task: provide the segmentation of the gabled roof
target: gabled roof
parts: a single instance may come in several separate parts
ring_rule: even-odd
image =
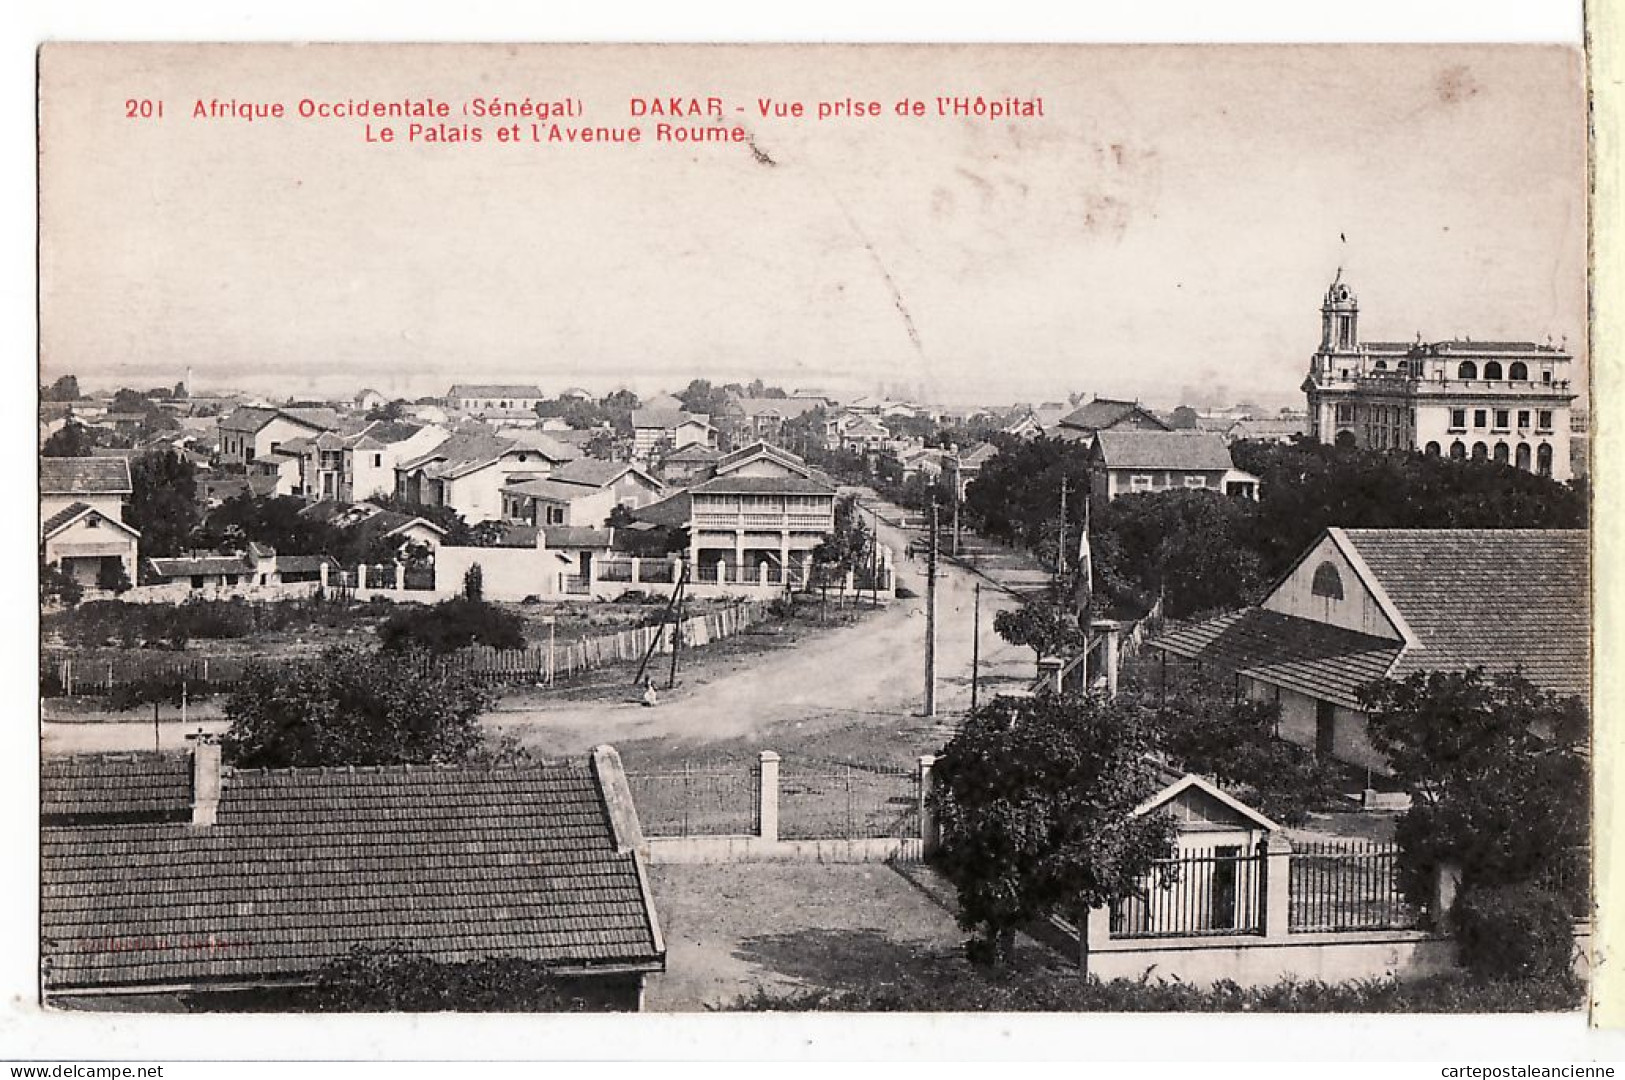
[[[218,420],[218,425],[221,430],[255,434],[277,418],[289,420],[316,431],[332,430],[340,426],[340,417],[334,409],[322,407],[300,407],[276,408],[257,406],[240,406]]]
[[[1386,676],[1404,648],[1401,641],[1370,636],[1328,624],[1257,608],[1247,608],[1198,623],[1170,627],[1148,645],[1174,654],[1353,709],[1361,709],[1359,689]]]
[[[700,442],[690,442],[670,453],[666,454],[662,460],[666,463],[690,463],[694,462],[708,463],[717,461],[723,456],[721,452]]]
[[[990,443],[983,443],[961,455],[959,462],[961,470],[978,468],[999,454],[998,447]]]
[[[765,441],[758,441],[726,454],[717,461],[716,472],[720,476],[738,469],[753,460],[764,457],[772,460],[804,476],[811,476],[812,470],[803,459],[787,450]]]
[[[139,531],[125,523],[98,510],[82,502],[74,502],[51,516],[42,523],[42,539],[49,539],[75,522],[88,515],[92,515],[110,523],[134,537],[140,537]]]
[[[1588,533],[1583,530],[1487,530],[1329,529],[1353,548],[1417,640],[1400,659],[1392,674],[1397,678],[1423,670],[1459,670],[1480,664],[1492,672],[1520,670],[1535,684],[1563,694],[1588,694],[1591,640]]]
[[[1163,430],[1168,430],[1168,425],[1162,420],[1136,402],[1110,399],[1096,397],[1091,401],[1058,420],[1059,426],[1088,431],[1106,430],[1132,417],[1150,421]]]
[[[45,760],[42,805],[69,813],[69,824],[53,813],[41,829],[41,926],[46,992],[257,984],[301,980],[358,946],[395,939],[440,962],[498,955],[536,961],[563,972],[660,970],[666,953],[638,847],[642,840],[618,758],[602,747],[589,762],[527,767],[371,767],[222,772],[218,814],[213,825],[151,819],[172,811],[183,796],[173,765],[156,764],[147,773],[62,758]],[[128,800],[118,783],[142,777]],[[176,940],[210,943],[209,947],[175,947]]]
[[[408,472],[422,468],[426,476],[435,479],[455,479],[491,465],[517,446],[512,440],[488,434],[453,435],[423,455],[402,464],[398,468]]]
[[[129,495],[132,489],[128,459],[124,456],[98,456],[94,457],[39,457],[40,494],[45,495]]]
[[[196,576],[240,575],[255,573],[256,565],[245,555],[209,555],[193,557],[150,558],[146,561],[156,576],[168,579]]]
[[[1243,802],[1208,780],[1196,774],[1185,774],[1146,800],[1133,811],[1133,816],[1142,816],[1166,806],[1184,792],[1194,790],[1200,792],[1248,821],[1260,829],[1272,832],[1282,832],[1281,827],[1262,813]]]
[[[454,384],[446,396],[451,399],[464,398],[540,398],[545,397],[538,386],[525,384]]]
[[[511,429],[504,432],[503,436],[513,442],[517,448],[533,451],[556,463],[571,462],[581,456],[580,449],[560,437],[561,433],[549,433],[534,429]]]
[[[607,461],[589,457],[582,457],[571,461],[554,470],[549,478],[564,483],[600,488],[613,484],[628,473],[633,473],[658,491],[664,485],[641,468],[631,463]]]
[[[733,404],[746,416],[751,417],[767,414],[776,414],[787,419],[798,417],[821,406],[822,401],[803,398],[740,397],[733,400]]]
[[[1234,467],[1230,451],[1222,436],[1215,432],[1184,431],[1104,430],[1096,434],[1093,452],[1108,469],[1132,468],[1201,471],[1228,471]]]

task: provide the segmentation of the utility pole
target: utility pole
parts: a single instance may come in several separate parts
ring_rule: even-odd
[[[954,454],[953,495],[952,554],[957,559],[960,554],[960,510],[961,494],[960,451],[956,443],[951,448]]]
[[[1067,524],[1067,509],[1068,479],[1063,475],[1060,487],[1060,513],[1056,572],[1058,577],[1064,574]]]
[[[976,709],[978,704],[979,670],[980,582],[974,584],[973,603],[972,677],[970,708],[973,713]]]
[[[668,680],[668,689],[673,689],[676,684],[679,657],[683,636],[683,625],[686,606],[685,576],[681,576],[675,588],[675,620],[672,627],[672,651],[670,669]]]
[[[927,579],[925,673],[925,702],[923,715],[933,718],[936,714],[936,658],[937,636],[936,618],[938,549],[938,504],[933,500],[931,514],[931,524],[928,554]]]

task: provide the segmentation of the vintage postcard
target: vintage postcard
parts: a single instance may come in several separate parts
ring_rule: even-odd
[[[1593,968],[1591,481],[1586,58],[1573,46],[661,46],[52,43],[39,50],[39,1007],[47,1013],[567,1012],[1258,1013],[1549,1014],[1583,1026]]]

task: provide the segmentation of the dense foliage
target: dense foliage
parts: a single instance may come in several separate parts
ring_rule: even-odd
[[[420,654],[376,653],[343,647],[327,649],[314,661],[250,667],[226,701],[224,715],[230,725],[222,740],[226,761],[243,768],[351,765],[434,764],[461,761],[482,744],[476,721],[489,704],[489,695],[470,679],[426,662]]]
[[[74,577],[56,563],[45,563],[42,557],[39,574],[40,603],[42,608],[52,605],[60,605],[67,608],[72,608],[79,603],[83,595],[83,588]]]
[[[586,1003],[563,987],[539,962],[513,957],[489,957],[459,962],[440,962],[396,943],[377,948],[357,945],[349,954],[320,968],[302,1006],[315,1011],[414,1012],[447,1011],[470,1012],[559,1012],[583,1010]]]
[[[1098,590],[1110,599],[1145,611],[1161,596],[1168,616],[1178,617],[1251,603],[1326,528],[1577,528],[1586,526],[1588,512],[1585,485],[1561,483],[1490,461],[1456,460],[1413,453],[1376,451],[1301,442],[1288,445],[1238,442],[1231,447],[1236,466],[1261,476],[1259,503],[1204,491],[1172,491],[1127,495],[1091,506],[1090,527]],[[1084,520],[1083,492],[1088,491],[1088,455],[1079,443],[1043,438],[1023,440],[1001,434],[992,440],[1001,448],[969,485],[961,513],[982,534],[1016,543],[1052,559],[1060,520],[1060,485],[1065,479],[1072,494],[1067,503],[1068,535],[1076,536]]]
[[[229,600],[191,599],[179,604],[130,604],[113,601],[92,601],[73,610],[44,615],[41,628],[45,636],[59,638],[68,644],[84,647],[108,645],[184,648],[191,639],[234,639],[319,626],[347,628],[376,621],[395,609],[391,601],[376,598],[364,604],[343,603],[318,599],[252,602],[238,598]]]
[[[1511,980],[1552,980],[1571,973],[1576,948],[1571,915],[1558,895],[1532,884],[1482,887],[1461,895],[1452,912],[1461,965],[1480,978]]]
[[[1301,824],[1311,811],[1327,809],[1338,797],[1337,772],[1307,748],[1280,739],[1276,734],[1281,714],[1277,703],[1238,700],[1215,687],[1201,686],[1170,697],[1155,710],[1160,748],[1184,770],[1215,778],[1217,783],[1283,825]]]
[[[985,1012],[1421,1013],[1516,1013],[1572,1011],[1583,1007],[1586,984],[1565,972],[1543,980],[1491,981],[1460,973],[1409,981],[1386,978],[1333,983],[1287,979],[1261,987],[1242,987],[1228,980],[1206,987],[1175,980],[1080,978],[1075,971],[1047,970],[1020,972],[966,970],[963,965],[938,964],[933,970],[831,990],[758,991],[733,1003],[729,1008],[744,1011]]]
[[[1426,672],[1373,685],[1366,693],[1371,742],[1388,760],[1394,775],[1413,795],[1413,806],[1400,820],[1396,837],[1401,847],[1401,886],[1414,902],[1425,902],[1438,865],[1448,862],[1460,867],[1462,895],[1496,886],[1532,884],[1559,891],[1576,915],[1587,911],[1587,848],[1591,825],[1587,710],[1581,699],[1560,697],[1513,673],[1489,676],[1477,668],[1464,672]]]
[[[998,698],[971,714],[937,760],[932,803],[942,831],[938,865],[958,889],[960,925],[981,935],[973,944],[975,959],[997,962],[1010,958],[1016,928],[1048,913],[1078,914],[1133,893],[1158,859],[1171,854],[1175,827],[1165,815],[1133,816],[1134,809],[1155,790],[1155,775],[1146,755],[1153,748],[1150,719],[1142,707],[1083,696],[1047,695],[1033,698]]]
[[[419,648],[440,656],[473,645],[483,645],[498,649],[521,649],[525,643],[522,618],[495,605],[465,595],[440,602],[431,606],[409,605],[396,610],[380,627],[379,632],[384,649],[394,653]]]
[[[143,557],[175,556],[191,546],[191,537],[200,520],[196,499],[196,468],[190,460],[172,451],[145,453],[130,462],[132,493],[123,519],[141,533],[140,552]]]

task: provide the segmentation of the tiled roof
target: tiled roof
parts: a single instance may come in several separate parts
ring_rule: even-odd
[[[581,456],[579,449],[558,437],[559,433],[548,433],[533,429],[510,429],[503,434],[521,448],[534,451],[556,462],[570,462]]]
[[[307,425],[325,430],[332,430],[340,428],[342,423],[340,416],[334,408],[316,406],[314,407],[290,407],[278,410],[281,416]]]
[[[321,555],[277,555],[277,573],[303,573],[318,572],[321,565],[325,564],[334,569],[340,568],[338,562],[329,556]]]
[[[1168,652],[1351,708],[1361,708],[1358,689],[1383,677],[1403,647],[1399,641],[1369,636],[1323,623],[1251,607],[1198,623],[1169,628],[1148,645]]]
[[[821,402],[816,400],[789,398],[764,398],[742,397],[732,401],[745,416],[755,416],[768,413],[776,413],[785,418],[794,418],[819,407]]]
[[[719,460],[722,456],[721,452],[697,441],[686,444],[682,447],[666,455],[663,460],[667,463],[676,462],[682,463],[695,462],[707,463]]]
[[[711,419],[705,414],[696,414],[678,410],[640,408],[632,411],[632,423],[634,428],[672,430],[686,423],[699,423],[709,425]]]
[[[531,479],[510,482],[503,488],[504,492],[548,501],[568,503],[578,499],[588,498],[597,495],[597,489],[578,484],[560,483],[550,479]]]
[[[40,494],[130,494],[132,489],[128,458],[123,456],[110,457],[40,457],[39,462]]]
[[[1096,435],[1095,451],[1110,469],[1127,468],[1172,469],[1200,471],[1225,471],[1234,467],[1230,452],[1221,435],[1215,432],[1130,430],[1126,431],[1103,430]]]
[[[86,511],[92,509],[88,504],[76,501],[70,504],[48,518],[42,524],[42,536],[47,537],[51,536],[54,532]]]
[[[692,517],[692,502],[690,494],[686,491],[680,491],[675,494],[661,500],[631,511],[631,516],[636,520],[659,526],[674,527],[686,526]]]
[[[456,478],[492,463],[514,447],[512,440],[490,435],[456,435],[449,438],[424,455],[403,464],[399,468],[410,471],[422,467],[426,475],[432,478]]]
[[[275,417],[277,410],[270,408],[254,406],[239,406],[230,413],[220,418],[217,424],[221,430],[253,433],[261,429]]]
[[[810,471],[804,460],[797,455],[773,444],[761,440],[732,451],[718,460],[716,470],[720,473],[732,470],[757,457],[766,457],[777,461],[805,475]]]
[[[1492,672],[1519,669],[1535,684],[1564,694],[1588,694],[1591,637],[1588,534],[1582,530],[1441,530],[1341,529],[1420,641],[1405,653],[1394,673],[1397,678],[1421,670],[1456,670],[1480,664]]]
[[[41,767],[41,821],[44,826],[93,823],[106,820],[137,821],[190,820],[192,771],[190,755],[143,753],[122,755],[44,757]]]
[[[495,398],[540,398],[544,396],[540,388],[534,385],[516,384],[458,384],[452,386],[447,396],[451,399],[466,398],[480,399]]]
[[[714,494],[833,494],[836,490],[834,486],[813,479],[796,476],[789,477],[738,476],[728,475],[716,477],[690,489],[693,493]]]
[[[229,556],[210,556],[175,558],[152,558],[147,561],[158,576],[168,578],[221,575],[237,575],[254,573],[254,565],[241,555]]]
[[[1107,429],[1137,413],[1159,424],[1166,425],[1136,402],[1097,398],[1059,419],[1058,423],[1062,426],[1090,431]]]
[[[664,952],[636,854],[617,840],[594,769],[575,765],[494,769],[405,767],[225,773],[216,824],[47,825],[41,832],[41,917],[47,990],[258,982],[303,977],[358,945],[400,940],[435,960],[454,962],[494,955],[533,960],[568,970],[615,964],[650,970],[663,967]]]
[[[563,483],[601,487],[612,483],[629,471],[636,471],[641,475],[641,471],[628,463],[607,461],[589,457],[582,457],[571,461],[554,470],[549,476]]]

